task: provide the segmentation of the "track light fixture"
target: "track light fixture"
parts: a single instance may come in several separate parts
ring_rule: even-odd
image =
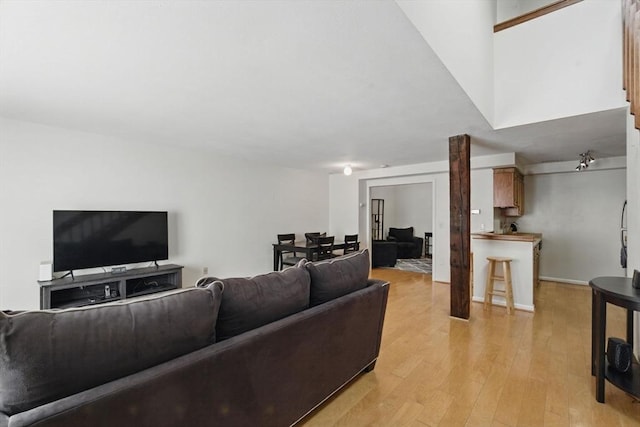
[[[588,152],[582,153],[581,152],[580,157],[578,166],[576,166],[575,170],[578,171],[582,171],[588,168],[588,167],[591,163],[595,162],[595,159],[592,154],[590,150],[586,151]]]
[[[352,174],[352,169],[350,165],[351,164],[349,164],[345,166],[343,171],[344,175],[349,176]]]

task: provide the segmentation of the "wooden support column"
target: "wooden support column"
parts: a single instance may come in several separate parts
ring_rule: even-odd
[[[470,287],[469,280],[470,268],[469,264],[470,254],[470,138],[468,134],[449,137],[450,219],[450,282],[451,286],[450,309],[451,316],[469,320],[470,312]]]

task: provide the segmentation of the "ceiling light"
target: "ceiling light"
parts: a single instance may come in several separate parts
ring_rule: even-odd
[[[581,152],[579,162],[578,166],[574,169],[577,171],[581,171],[584,170],[588,168],[589,164],[590,164],[596,161],[592,154],[590,150],[586,151],[588,152],[582,153]]]
[[[352,169],[350,165],[346,165],[343,171],[344,175],[349,176],[352,174]]]

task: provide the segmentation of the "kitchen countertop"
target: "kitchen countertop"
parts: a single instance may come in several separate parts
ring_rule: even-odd
[[[542,233],[525,233],[523,232],[503,234],[496,234],[492,232],[482,232],[480,233],[471,233],[472,238],[481,239],[511,241],[534,242],[538,242],[542,240]]]

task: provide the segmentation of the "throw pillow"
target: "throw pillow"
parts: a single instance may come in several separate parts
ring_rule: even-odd
[[[283,318],[308,308],[309,304],[310,276],[303,266],[307,261],[303,259],[297,266],[288,268],[279,272],[274,272],[249,278],[232,278],[222,279],[216,283],[223,283],[224,289],[220,310],[216,327],[218,340],[223,340]]]
[[[0,313],[0,411],[10,415],[25,411],[35,407],[145,369],[206,346],[215,341],[215,325],[223,289],[217,284],[206,288],[192,288],[144,299],[55,311],[27,311],[14,314]]]
[[[329,260],[305,264],[309,271],[311,278],[310,305],[314,306],[328,301],[366,287],[370,269],[370,263],[368,249],[363,250]]]

